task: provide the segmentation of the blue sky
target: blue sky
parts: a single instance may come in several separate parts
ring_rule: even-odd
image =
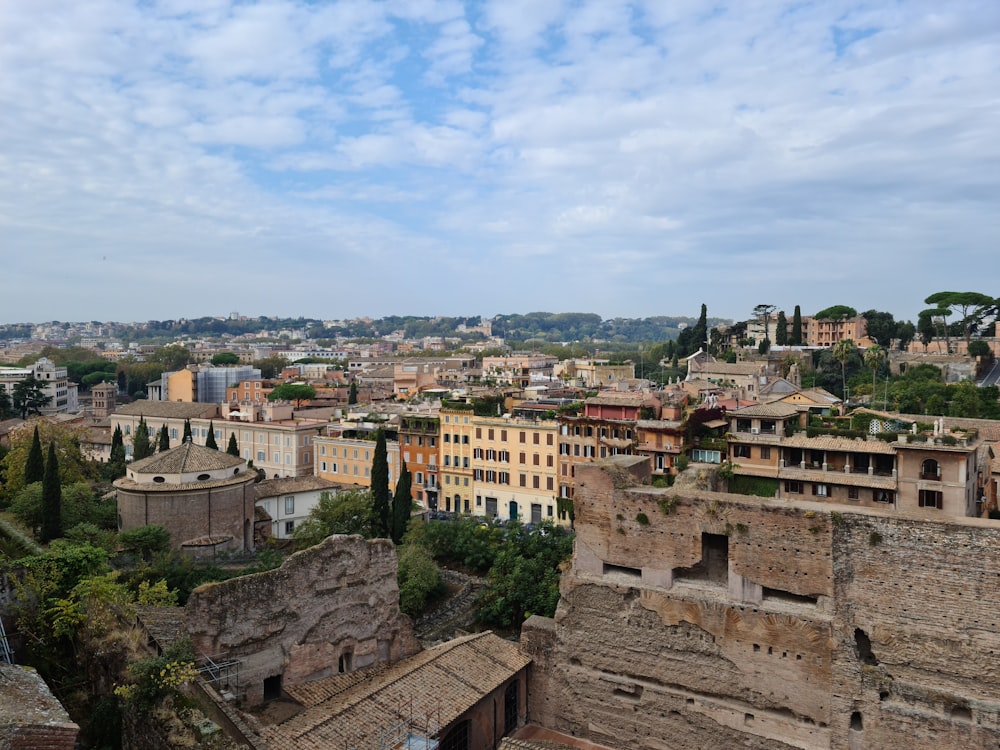
[[[712,316],[746,319],[758,302],[809,313],[836,303],[914,318],[927,294],[944,289],[997,293],[1000,186],[1000,2],[978,2],[750,2],[571,0],[270,2],[81,0],[74,2],[0,2],[0,321],[172,318],[242,313],[330,318],[394,314],[488,315],[539,310],[596,312],[605,316],[696,315],[703,301]]]

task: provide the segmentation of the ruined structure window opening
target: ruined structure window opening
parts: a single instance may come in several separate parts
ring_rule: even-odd
[[[338,659],[338,673],[348,673],[352,671],[353,665],[353,651],[347,650],[340,655]]]
[[[263,698],[264,702],[280,699],[282,690],[282,676],[279,674],[265,678],[263,682]]]
[[[675,570],[675,578],[683,580],[724,587],[728,585],[728,537],[724,535],[701,533],[701,561],[689,568],[679,568]]]
[[[779,589],[775,589],[763,587],[762,595],[764,601],[787,603],[814,606],[818,605],[818,596],[803,595]]]
[[[863,731],[863,721],[861,713],[855,710],[851,715],[850,720],[850,729],[854,731]]]
[[[641,579],[641,569],[624,566],[621,566],[608,563],[603,563],[603,573],[605,576],[612,575],[622,575],[630,578]]]

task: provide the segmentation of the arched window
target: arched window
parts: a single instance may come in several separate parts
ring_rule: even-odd
[[[938,461],[934,459],[926,459],[921,464],[921,479],[940,480],[940,465]]]
[[[438,750],[469,750],[469,735],[470,723],[468,720],[464,720],[449,731],[440,742],[438,746]]]

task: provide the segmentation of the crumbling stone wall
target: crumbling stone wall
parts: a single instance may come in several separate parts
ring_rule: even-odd
[[[1000,527],[974,518],[943,523],[814,503],[755,498],[702,491],[621,487],[620,470],[608,472],[600,464],[578,468],[576,503],[577,536],[572,567],[562,578],[560,603],[554,621],[532,618],[522,630],[522,646],[534,660],[528,713],[536,723],[614,747],[665,750],[700,750],[705,747],[895,749],[996,747],[1000,741],[999,607],[991,593],[1000,581]]]
[[[366,540],[357,536],[331,536],[318,545],[292,555],[279,569],[202,586],[193,592],[185,608],[188,629],[198,655],[220,655],[239,660],[239,695],[249,706],[263,701],[267,679],[269,690],[364,667],[379,661],[395,661],[420,650],[408,619],[399,611],[396,554],[389,540]]]

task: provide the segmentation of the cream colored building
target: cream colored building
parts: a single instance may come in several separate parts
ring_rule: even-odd
[[[559,424],[556,420],[477,416],[472,418],[472,457],[474,506],[473,513],[502,520],[515,519],[525,522],[538,523],[544,520],[558,522],[557,437]]]
[[[474,431],[474,416],[471,405],[460,404],[452,406],[444,406],[440,409],[439,472],[441,494],[438,505],[439,510],[469,514],[475,510],[474,503],[472,458],[473,452],[472,446]]]
[[[371,471],[376,443],[377,425],[367,423],[352,427],[337,426],[333,433],[316,437],[313,445],[315,471],[316,475],[333,482],[357,485],[366,488],[371,488]],[[393,492],[400,473],[400,446],[394,430],[386,432],[387,461],[389,472],[389,490]]]

